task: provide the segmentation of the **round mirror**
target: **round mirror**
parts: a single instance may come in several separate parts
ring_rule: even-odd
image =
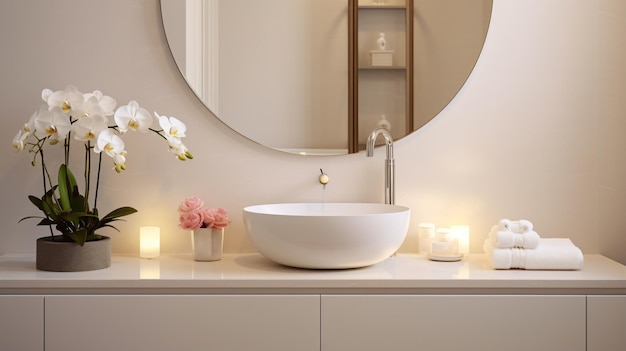
[[[483,46],[491,16],[492,0],[205,0],[161,0],[162,17],[168,42],[178,67],[192,89],[210,110],[233,130],[263,145],[284,151],[302,154],[332,155],[358,151],[365,135],[378,126],[389,128],[395,140],[403,137],[424,125],[442,110],[457,93],[473,69]],[[382,47],[376,43],[382,33],[386,39],[385,56],[390,52],[389,67],[371,67],[387,63],[387,57],[376,56]],[[373,80],[378,86],[366,88]],[[361,67],[361,61],[367,61],[366,67]]]

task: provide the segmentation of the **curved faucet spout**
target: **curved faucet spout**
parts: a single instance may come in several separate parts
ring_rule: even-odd
[[[372,157],[374,152],[375,144],[377,138],[379,134],[382,134],[385,140],[386,146],[387,159],[393,160],[393,139],[390,133],[387,129],[383,128],[377,128],[369,135],[367,140],[366,147],[366,157]]]
[[[385,173],[385,204],[395,204],[395,162],[393,156],[393,139],[389,131],[384,128],[376,128],[369,136],[366,143],[366,157],[372,157],[374,153],[375,143],[379,134],[382,134],[385,140],[386,148]]]

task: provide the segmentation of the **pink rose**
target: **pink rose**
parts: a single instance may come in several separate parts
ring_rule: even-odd
[[[179,217],[179,227],[186,230],[194,230],[200,228],[222,229],[228,226],[231,222],[228,216],[228,212],[221,208],[203,208],[204,203],[200,198],[193,196],[185,199],[178,207]]]
[[[221,208],[214,208],[216,209],[212,209],[214,221],[213,226],[213,228],[220,229],[227,227],[231,222],[228,216],[228,215],[227,211]]]
[[[186,198],[179,206],[178,211],[180,214],[185,213],[193,211],[197,209],[201,209],[204,204],[204,202],[199,198],[195,196],[194,196]]]
[[[214,226],[215,219],[214,214],[212,209],[208,208],[202,210],[203,214],[203,227],[210,228]]]
[[[184,212],[180,214],[179,220],[179,224],[180,228],[187,230],[194,230],[199,228],[202,226],[204,217],[203,216],[203,212],[200,208],[196,208],[196,209],[188,212]]]

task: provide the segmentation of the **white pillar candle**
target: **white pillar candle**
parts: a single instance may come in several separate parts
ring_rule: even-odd
[[[159,257],[160,253],[160,227],[152,226],[146,226],[140,228],[140,258],[155,258]]]
[[[470,231],[469,226],[465,225],[455,225],[450,227],[450,237],[458,239],[459,248],[458,249],[459,253],[467,254],[471,250],[469,249]]]

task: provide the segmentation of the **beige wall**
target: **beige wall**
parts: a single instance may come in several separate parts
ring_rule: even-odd
[[[396,142],[397,176],[397,203],[413,208],[410,236],[401,251],[416,252],[416,226],[419,221],[432,221],[439,225],[470,224],[473,252],[478,252],[489,227],[502,217],[531,219],[542,236],[569,237],[587,253],[603,253],[626,263],[626,241],[623,234],[623,215],[626,209],[626,142],[621,135],[625,129],[626,59],[626,3],[619,0],[582,1],[562,0],[543,1],[495,0],[491,31],[475,71],[458,96],[437,118],[409,137]],[[18,128],[38,106],[41,88],[60,89],[71,82],[84,91],[99,89],[115,97],[121,105],[133,98],[151,110],[183,119],[189,127],[187,143],[197,158],[184,164],[173,159],[156,137],[128,138],[128,170],[120,175],[105,170],[100,210],[130,204],[141,210],[119,226],[123,233],[112,232],[114,253],[138,254],[138,226],[161,225],[163,252],[190,252],[189,234],[177,228],[176,206],[187,195],[200,195],[209,205],[225,207],[232,213],[233,224],[227,231],[225,249],[228,253],[253,251],[244,233],[240,210],[246,205],[270,202],[316,201],[382,201],[383,151],[370,160],[363,155],[305,158],[274,151],[250,142],[208,115],[181,78],[166,46],[157,0],[90,0],[28,1],[12,0],[0,2],[1,79],[0,104],[3,119],[0,176],[2,199],[0,253],[34,252],[34,239],[47,232],[28,223],[17,224],[18,219],[35,213],[26,196],[40,193],[39,171],[29,166],[30,156],[12,153],[9,143]],[[321,166],[332,179],[324,194],[316,181]]]

